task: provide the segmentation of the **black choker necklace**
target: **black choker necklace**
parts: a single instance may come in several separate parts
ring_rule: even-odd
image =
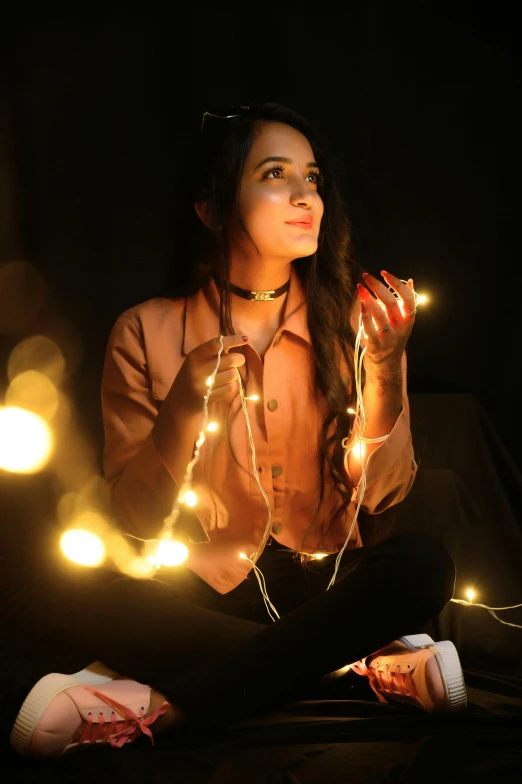
[[[290,278],[284,285],[275,290],[263,291],[254,291],[243,289],[231,283],[225,283],[225,287],[230,291],[247,300],[262,301],[269,301],[274,300],[289,290],[290,284]]]

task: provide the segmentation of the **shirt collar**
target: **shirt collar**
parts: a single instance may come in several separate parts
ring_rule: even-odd
[[[184,319],[185,325],[182,343],[182,356],[185,356],[198,346],[220,335],[219,320],[219,291],[215,282],[212,278],[209,283],[197,291],[193,296],[185,298]],[[281,330],[291,332],[311,344],[311,339],[307,323],[307,310],[304,290],[293,264],[291,270],[290,284],[285,305],[285,314]]]

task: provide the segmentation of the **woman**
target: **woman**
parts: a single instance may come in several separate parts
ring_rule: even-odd
[[[399,699],[431,712],[460,710],[467,705],[459,658],[452,643],[417,634],[418,628],[441,611],[453,594],[455,571],[451,559],[439,543],[420,532],[397,535],[371,547],[363,547],[357,523],[358,507],[375,514],[404,499],[416,473],[409,423],[405,347],[415,321],[414,285],[382,270],[383,282],[366,273],[360,285],[350,256],[348,225],[328,159],[308,121],[283,106],[267,104],[205,114],[197,147],[188,159],[193,221],[194,279],[183,297],[151,299],[120,315],[109,338],[102,387],[105,440],[104,468],[114,516],[122,530],[144,540],[156,538],[182,486],[202,422],[207,383],[218,365],[208,405],[219,430],[206,436],[193,477],[200,504],[180,516],[178,528],[190,542],[185,565],[158,573],[159,580],[119,579],[101,593],[84,617],[83,648],[87,659],[103,661],[73,676],[54,674],[42,677],[25,700],[14,726],[11,743],[22,753],[51,757],[98,741],[120,746],[142,734],[174,727],[177,734],[224,724],[268,710],[348,663],[368,680],[380,700]],[[364,350],[362,402],[358,399],[356,341],[360,326]],[[255,464],[240,394],[241,383],[255,450]],[[269,606],[256,579],[260,572],[265,577]],[[364,418],[347,413],[361,402]],[[192,219],[185,219],[182,228],[188,234]]]

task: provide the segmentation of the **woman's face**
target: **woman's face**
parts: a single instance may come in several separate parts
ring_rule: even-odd
[[[240,211],[245,226],[260,253],[262,258],[279,258],[287,260],[308,256],[316,252],[321,221],[324,210],[323,202],[318,192],[320,173],[309,142],[300,132],[290,126],[281,123],[265,122],[258,129],[245,165],[240,190]],[[251,251],[251,247],[239,232],[237,236],[240,246]]]

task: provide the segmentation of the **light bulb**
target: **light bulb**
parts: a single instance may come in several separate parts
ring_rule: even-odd
[[[429,297],[425,294],[420,294],[422,295],[418,295],[418,296],[416,304],[419,305],[425,304],[429,301]]]
[[[159,541],[156,551],[154,555],[158,565],[168,566],[177,566],[187,559],[189,552],[187,547],[182,543],[168,539],[164,539]]]
[[[256,394],[254,394],[250,396],[245,399],[253,401],[257,401],[259,400],[259,396]]]
[[[207,378],[206,385],[208,387],[212,386],[213,382],[213,380],[212,376],[211,376]]]
[[[364,443],[360,441],[359,441],[354,444],[354,445],[351,450],[351,452],[357,459],[361,459],[364,454]]]
[[[155,571],[155,567],[154,558],[136,557],[127,562],[122,569],[123,572],[136,579],[151,578]]]
[[[193,507],[197,504],[198,500],[197,495],[191,490],[189,490],[185,492],[184,498],[184,502],[187,506],[192,507]]]
[[[212,432],[213,432],[217,431],[218,427],[218,426],[217,422],[209,422],[207,426],[207,431]]]
[[[466,591],[466,596],[467,596],[469,601],[472,602],[476,595],[475,591],[471,588]]]
[[[248,559],[245,553],[241,552],[239,555],[240,558],[244,560],[248,560]]]
[[[356,414],[356,411],[352,408],[351,407],[347,409],[347,413],[354,415]]]

